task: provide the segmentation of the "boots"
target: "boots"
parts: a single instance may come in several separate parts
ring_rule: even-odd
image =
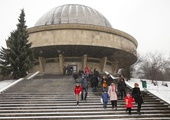
[[[140,110],[139,108],[137,111],[138,116],[139,115],[141,115]]]
[[[79,101],[77,101],[77,106],[79,106]]]

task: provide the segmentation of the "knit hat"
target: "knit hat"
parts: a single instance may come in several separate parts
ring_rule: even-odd
[[[129,93],[125,94],[129,97],[130,97],[130,94]]]
[[[105,90],[103,90],[103,92],[108,92]]]
[[[81,85],[77,82],[76,85],[77,86]]]

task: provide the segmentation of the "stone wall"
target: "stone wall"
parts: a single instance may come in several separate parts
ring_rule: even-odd
[[[126,33],[118,31],[119,32],[114,32],[117,30],[113,29],[111,31],[103,29],[99,29],[100,27],[97,29],[88,28],[88,25],[86,29],[81,28],[68,28],[70,27],[63,29],[59,29],[57,25],[56,28],[51,29],[49,28],[51,27],[46,27],[41,29],[31,28],[27,30],[30,32],[29,37],[29,41],[32,42],[32,47],[37,47],[55,45],[83,45],[98,46],[114,48],[130,52],[134,54],[135,54],[137,46],[137,44],[136,40]]]

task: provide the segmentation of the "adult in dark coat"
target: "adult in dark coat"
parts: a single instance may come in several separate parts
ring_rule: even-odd
[[[97,91],[98,83],[98,77],[94,76],[93,76],[91,80],[91,82],[92,92],[96,92]]]
[[[110,77],[112,76],[108,74],[107,77],[107,85],[110,86],[113,81],[112,77]]]
[[[78,75],[82,77],[83,74],[84,76],[84,71],[81,69],[79,69]]]
[[[63,75],[67,74],[66,73],[66,69],[67,69],[65,65],[63,68]]]
[[[85,100],[86,101],[88,90],[88,86],[87,77],[86,79],[85,75],[82,75],[81,79],[80,77],[80,82],[82,89],[81,96],[81,100]],[[85,96],[84,94],[85,91]]]
[[[97,71],[95,67],[94,72],[95,73],[93,73],[95,77],[99,77],[100,75],[98,71]]]
[[[118,83],[118,89],[120,93],[121,99],[123,99],[126,95],[126,84],[124,80],[124,78],[120,77],[120,79]]]
[[[143,98],[141,97],[144,95],[142,95],[139,87],[137,86],[139,86],[137,82],[136,84],[135,82],[134,87],[132,91],[132,97],[136,100],[134,101],[138,104],[137,109],[137,113],[140,114],[141,106],[143,102]]]
[[[78,78],[79,77],[77,73],[75,72],[73,75],[73,79],[74,79],[76,83]]]

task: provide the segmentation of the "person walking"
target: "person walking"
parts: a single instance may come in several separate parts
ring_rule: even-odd
[[[103,108],[106,109],[107,107],[108,100],[109,96],[106,90],[104,90],[101,97],[102,97],[103,103]]]
[[[102,79],[101,83],[103,88],[103,91],[106,91],[107,87],[107,82],[105,76],[103,76]]]
[[[79,83],[76,83],[76,86],[74,88],[74,94],[76,99],[77,105],[78,107],[79,104],[80,96],[82,89],[82,88]]]
[[[124,78],[120,77],[120,81],[118,83],[118,90],[120,93],[121,99],[123,99],[126,95],[126,84],[124,80]]]
[[[127,96],[124,98],[124,100],[126,109],[126,113],[128,110],[129,115],[131,115],[131,111],[132,107],[133,107],[132,102],[134,102],[134,100],[129,93],[125,95]]]
[[[88,77],[90,72],[89,68],[86,66],[84,70],[85,75]]]
[[[86,79],[85,75],[82,75],[81,79],[80,80],[81,85],[82,89],[81,96],[81,100],[85,100],[85,102],[87,97],[88,91],[88,86],[87,77]],[[84,94],[85,91],[85,96]]]
[[[113,81],[113,80],[110,74],[108,74],[107,77],[107,85],[110,86]]]
[[[97,76],[93,75],[92,80],[91,78],[91,83],[92,91],[95,92],[97,91],[98,83],[99,81]]]
[[[76,73],[73,73],[73,78],[76,83],[78,78],[78,76],[79,78],[78,73],[74,72]]]
[[[108,89],[108,95],[109,95],[112,107],[112,109],[117,110],[117,92],[116,94],[117,90],[116,85],[112,82]]]
[[[137,107],[137,112],[140,116],[141,113],[140,113],[142,102],[143,104],[143,97],[142,99],[143,95],[141,93],[139,86],[139,85],[140,84],[136,83],[135,82],[134,87],[132,91],[132,97],[136,100],[134,101],[138,104]]]
[[[66,75],[66,66],[63,66],[63,75]]]

